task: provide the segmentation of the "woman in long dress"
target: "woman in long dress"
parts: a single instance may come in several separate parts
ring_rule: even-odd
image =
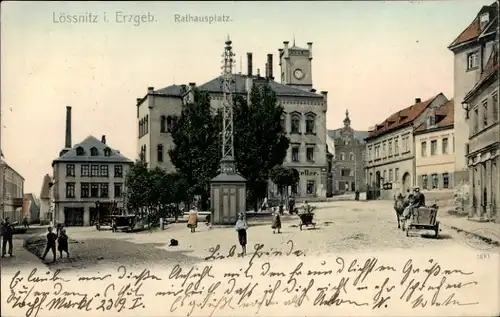
[[[238,219],[236,223],[236,230],[238,234],[239,245],[240,244],[242,248],[242,251],[241,256],[246,255],[247,234],[248,224],[243,213],[239,213]]]
[[[191,229],[191,233],[194,233],[196,228],[197,228],[198,217],[198,213],[195,207],[189,211],[188,222],[187,227]]]
[[[275,207],[274,212],[272,224],[273,233],[274,235],[277,229],[278,233],[278,234],[282,232],[280,232],[281,228],[281,221],[280,214]]]

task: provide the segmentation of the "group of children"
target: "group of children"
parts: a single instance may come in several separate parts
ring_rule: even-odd
[[[69,238],[66,232],[66,230],[62,224],[58,224],[56,228],[56,233],[54,233],[52,227],[48,227],[47,242],[45,250],[41,259],[44,261],[46,256],[50,250],[53,254],[53,262],[56,262],[56,241],[57,243],[57,249],[60,254],[60,258],[64,257],[63,256],[63,250],[69,258],[68,245]]]

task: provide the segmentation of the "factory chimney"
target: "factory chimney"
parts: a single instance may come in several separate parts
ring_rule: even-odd
[[[66,149],[70,149],[72,145],[72,137],[71,132],[72,128],[71,126],[72,122],[71,115],[71,106],[67,106],[66,109],[66,122],[65,141],[65,147]]]

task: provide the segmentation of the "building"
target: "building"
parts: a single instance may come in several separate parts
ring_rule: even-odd
[[[344,122],[344,127],[337,129],[328,131],[328,137],[334,141],[334,146],[332,160],[332,188],[333,194],[339,194],[347,192],[352,192],[356,190],[364,191],[366,182],[364,169],[365,163],[365,144],[364,140],[368,135],[368,131],[356,131],[351,128],[351,122],[348,110],[346,110]]]
[[[22,215],[27,218],[30,223],[39,223],[39,205],[37,204],[37,200],[33,193],[29,193],[28,194],[24,194],[23,201],[24,199],[23,206],[23,211]]]
[[[469,135],[467,156],[469,176],[472,197],[469,201],[469,216],[487,220],[498,220],[500,197],[500,174],[499,164],[500,150],[499,145],[500,139],[499,110],[499,86],[498,45],[491,54],[478,82],[464,98],[464,112],[469,124]]]
[[[80,143],[72,146],[71,141],[71,108],[67,107],[66,143],[58,158],[52,162],[53,172],[52,183],[54,199],[54,223],[63,223],[67,226],[85,226],[92,225],[97,218],[110,212],[115,208],[124,206],[125,176],[133,162],[108,145],[104,135],[100,140],[90,135]],[[46,197],[45,192],[40,195]]]
[[[463,110],[461,103],[464,99],[466,95],[478,82],[493,48],[495,41],[495,33],[498,22],[498,5],[496,2],[488,6],[483,6],[479,11],[472,21],[448,47],[454,54],[454,91],[455,109],[454,114],[455,140],[457,145],[456,152],[455,170],[454,182],[456,186],[462,183],[468,183],[469,179],[469,175],[466,158],[468,146],[469,132],[466,114]]]
[[[268,53],[265,75],[261,77],[260,70],[253,72],[252,53],[247,53],[248,61],[247,74],[235,74],[235,94],[247,96],[253,85],[267,83],[275,92],[286,113],[283,119],[291,144],[284,164],[289,167],[297,169],[301,176],[299,185],[295,190],[297,198],[320,199],[326,197],[327,170],[326,129],[327,91],[322,91],[319,95],[313,87],[312,72],[312,43],[308,43],[308,49],[298,47],[294,44],[289,47],[289,42],[285,41],[284,48],[279,49],[279,62],[281,77],[281,83],[274,81],[273,72],[273,55]],[[184,99],[189,100],[191,90],[197,88],[210,94],[212,108],[218,108],[222,107],[221,75],[199,86],[194,83],[187,85],[173,85],[159,90],[149,87],[146,96],[137,99],[138,145],[138,152],[142,153],[151,168],[158,166],[172,172],[175,168],[170,161],[167,151],[173,146],[170,132],[182,110]],[[270,193],[277,193],[277,188],[271,184]]]
[[[383,188],[385,184],[392,184],[392,191],[382,191],[383,199],[391,198],[396,191],[401,191],[405,192],[416,185],[415,178],[416,174],[414,156],[415,152],[414,145],[414,128],[425,122],[426,118],[438,108],[449,101],[441,92],[439,94],[424,101],[417,97],[414,104],[395,113],[390,116],[381,123],[376,125],[365,140],[367,149],[366,154],[366,179],[369,185],[379,189]]]
[[[53,196],[52,187],[53,183],[52,178],[49,174],[46,174],[43,179],[42,186],[40,194],[40,212],[39,216],[40,222],[44,224],[53,221],[53,208],[54,210],[53,200],[54,194]]]
[[[433,191],[445,189],[450,189],[454,187],[453,178],[455,167],[455,154],[454,127],[453,123],[454,117],[454,101],[450,100],[430,114],[424,122],[417,126],[414,133],[415,150],[416,184],[424,191]]]
[[[22,213],[23,201],[24,178],[4,160],[0,158],[0,217],[3,219],[8,218],[12,221],[22,221],[23,217]]]

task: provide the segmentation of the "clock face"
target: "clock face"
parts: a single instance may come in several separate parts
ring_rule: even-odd
[[[299,80],[303,78],[304,76],[304,74],[302,70],[300,69],[296,69],[294,72],[294,77]]]

